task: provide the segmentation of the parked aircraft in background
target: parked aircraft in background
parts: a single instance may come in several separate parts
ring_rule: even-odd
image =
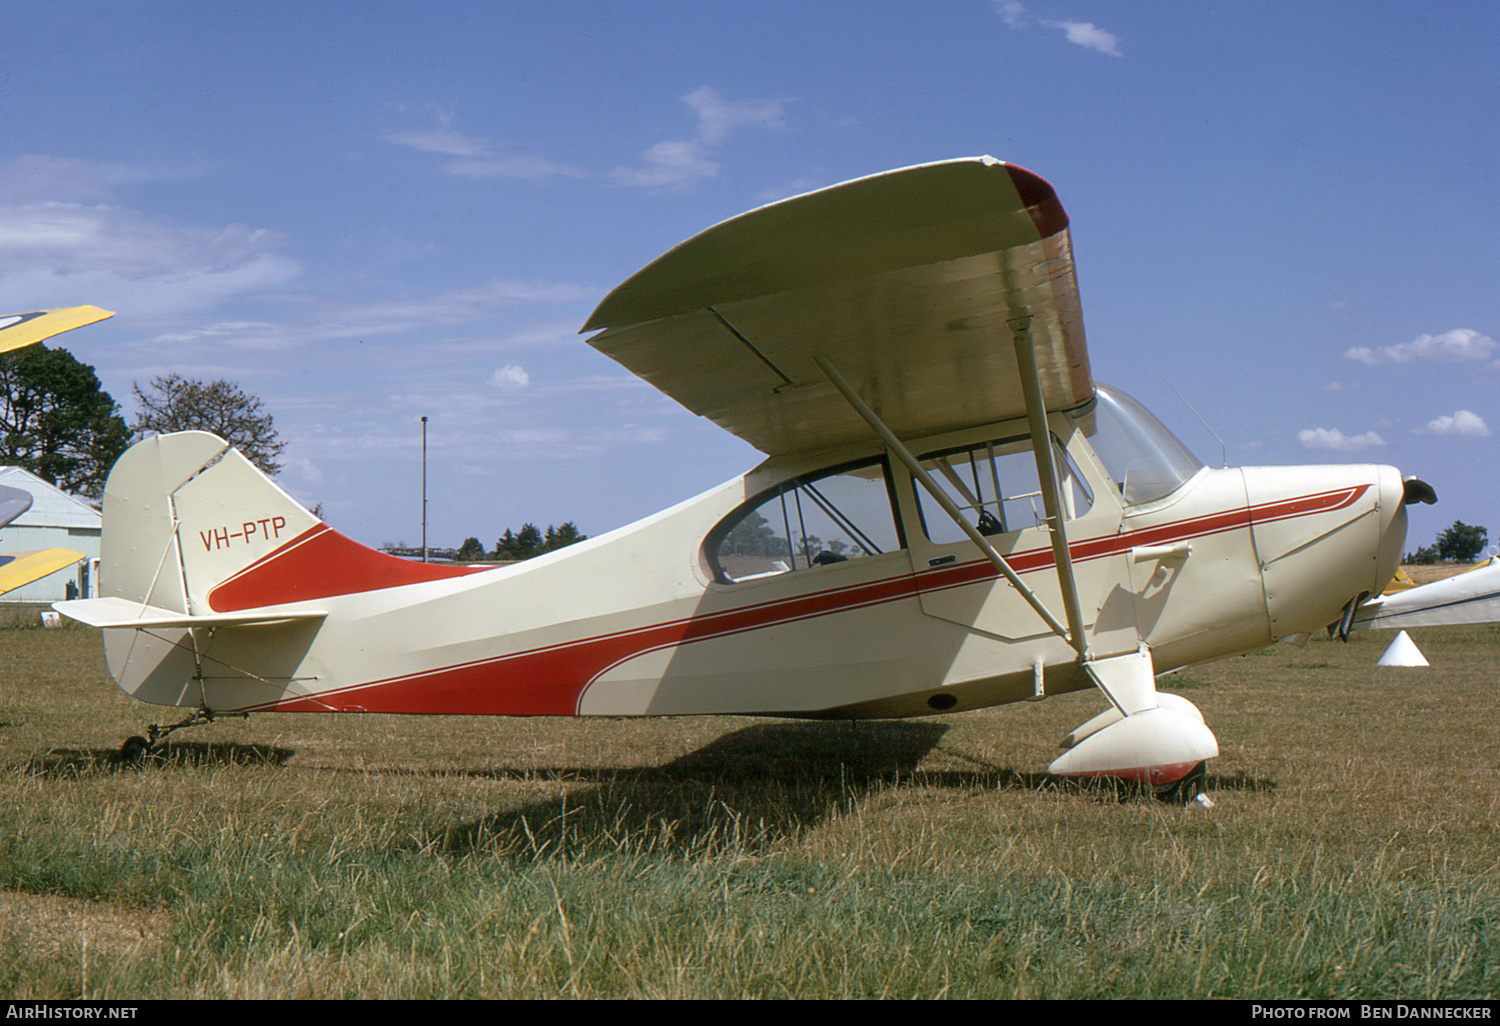
[[[36,311],[14,314],[0,314],[0,354],[36,343],[67,330],[96,322],[113,316],[113,312],[90,306]],[[4,594],[71,566],[87,558],[85,553],[66,548],[52,548],[0,555],[0,594]],[[30,509],[33,500],[30,494],[20,489],[0,485],[0,528],[9,523]]]
[[[641,522],[522,563],[493,569],[415,564],[362,547],[315,518],[218,437],[198,431],[147,438],[119,459],[105,489],[100,598],[57,603],[56,609],[104,630],[108,668],[121,687],[141,701],[194,711],[150,738],[221,713],[267,711],[644,716],[722,713],[835,718],[902,717],[948,713],[1090,689],[1105,709],[1069,734],[1051,772],[1192,786],[1218,744],[1193,703],[1155,688],[1158,672],[1261,648],[1281,638],[1351,623],[1396,573],[1406,534],[1405,504],[1433,494],[1388,465],[1209,469],[1133,399],[1092,379],[1065,213],[1050,184],[1025,169],[986,157],[922,165],[860,179],[749,211],[683,242],[611,291],[584,325],[590,343],[692,410],[753,444],[769,457],[751,472]]]
[[[0,314],[0,352],[6,352],[39,342],[65,331],[100,321],[113,316],[113,312],[90,306],[79,306],[70,308],[43,310],[12,314]]]
[[[0,553],[0,594],[6,594],[58,571],[70,567],[87,558],[86,553],[60,547],[14,553]],[[0,485],[0,527],[6,526],[29,509],[33,501],[32,496],[24,490]]]

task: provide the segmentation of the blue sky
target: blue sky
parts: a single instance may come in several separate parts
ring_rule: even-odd
[[[1220,448],[1171,391],[1175,386],[1223,439],[1229,464],[1381,462],[1431,481],[1443,501],[1415,512],[1408,549],[1457,519],[1500,530],[1495,480],[1500,271],[1500,8],[1491,3],[887,2],[304,2],[7,2],[0,20],[0,311],[95,302],[119,316],[57,340],[91,365],[131,417],[133,383],[167,372],[232,379],[264,400],[288,446],[280,484],[347,534],[372,545],[420,538],[420,417],[428,416],[429,543],[454,545],[473,534],[489,546],[506,527],[574,521],[589,535],[632,521],[750,468],[758,454],[658,394],[588,347],[576,331],[605,292],[658,254],[709,225],[770,200],[897,166],[988,152],[1051,180],[1069,213],[1094,373],[1143,399],[1212,464]]]

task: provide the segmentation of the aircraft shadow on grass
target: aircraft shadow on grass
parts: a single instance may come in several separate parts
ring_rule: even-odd
[[[628,769],[566,768],[490,769],[461,775],[590,785],[450,828],[421,842],[455,854],[483,851],[533,858],[611,849],[645,850],[678,855],[732,846],[755,850],[807,830],[882,788],[953,788],[1066,792],[1120,801],[1152,796],[1150,790],[1111,779],[1084,781],[1047,773],[1021,772],[966,756],[975,770],[922,770],[919,763],[936,748],[949,727],[931,722],[864,722],[854,723],[778,723],[746,727],[661,766]],[[1203,786],[1208,790],[1269,791],[1275,784],[1242,777],[1208,777]]]
[[[24,764],[24,773],[47,778],[73,778],[127,770],[180,766],[281,766],[296,753],[292,750],[271,745],[222,742],[176,742],[163,745],[159,751],[140,756],[127,756],[119,749],[77,749],[55,748],[33,757]]]
[[[460,855],[475,852],[539,858],[606,850],[638,850],[677,855],[733,847],[754,851],[808,830],[883,788],[920,788],[1073,793],[1113,802],[1150,797],[1150,790],[1111,779],[1087,781],[1045,773],[1019,771],[955,751],[946,753],[973,764],[974,769],[920,769],[920,765],[938,746],[949,728],[941,723],[905,721],[759,723],[728,734],[660,766],[631,768],[547,767],[430,770],[430,774],[567,785],[558,793],[420,838],[417,844]],[[122,771],[214,766],[283,767],[296,750],[272,745],[223,742],[173,742],[150,754],[130,759],[117,749],[53,749],[29,759],[22,767],[27,774],[44,778],[72,779]],[[1210,776],[1200,785],[1207,791],[1270,792],[1276,784],[1244,776]],[[409,776],[411,768],[388,771]]]

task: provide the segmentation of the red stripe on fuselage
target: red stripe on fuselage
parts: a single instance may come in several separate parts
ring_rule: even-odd
[[[355,685],[307,698],[292,698],[252,708],[258,711],[324,711],[344,709],[370,712],[497,715],[576,715],[582,694],[604,671],[628,659],[657,650],[907,599],[923,593],[999,579],[998,570],[985,559],[973,562],[691,617],[434,670]],[[1347,508],[1369,489],[1368,484],[1314,495],[1239,508],[1131,532],[1088,539],[1069,544],[1074,563],[1127,553],[1137,546],[1167,544],[1245,528],[1250,525]],[[1006,559],[1018,573],[1049,569],[1054,565],[1050,547],[1009,554]]]
[[[490,568],[418,563],[367,548],[320,523],[247,568],[221,582],[210,591],[209,604],[215,612],[229,612],[391,588],[462,576]]]

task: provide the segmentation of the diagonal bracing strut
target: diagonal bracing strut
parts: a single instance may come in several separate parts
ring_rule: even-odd
[[[908,469],[917,483],[928,491],[936,502],[1011,584],[1054,633],[1068,642],[1082,658],[1087,655],[1087,646],[1077,606],[1076,589],[1071,586],[1071,563],[1067,565],[1067,584],[1063,589],[1065,605],[1072,599],[1067,618],[1075,625],[1071,632],[1020,578],[994,546],[972,525],[896,435],[863,400],[843,376],[825,356],[815,355],[814,360],[835,387]],[[1051,458],[1051,449],[1045,429],[1045,411],[1042,411],[1043,433],[1033,447],[1045,449],[1047,460]],[[1050,518],[1058,505],[1055,495],[1044,496]],[[1055,491],[1056,477],[1055,470],[1050,477]],[[1059,563],[1059,575],[1064,575],[1063,565]],[[1058,544],[1054,534],[1054,551]]]

